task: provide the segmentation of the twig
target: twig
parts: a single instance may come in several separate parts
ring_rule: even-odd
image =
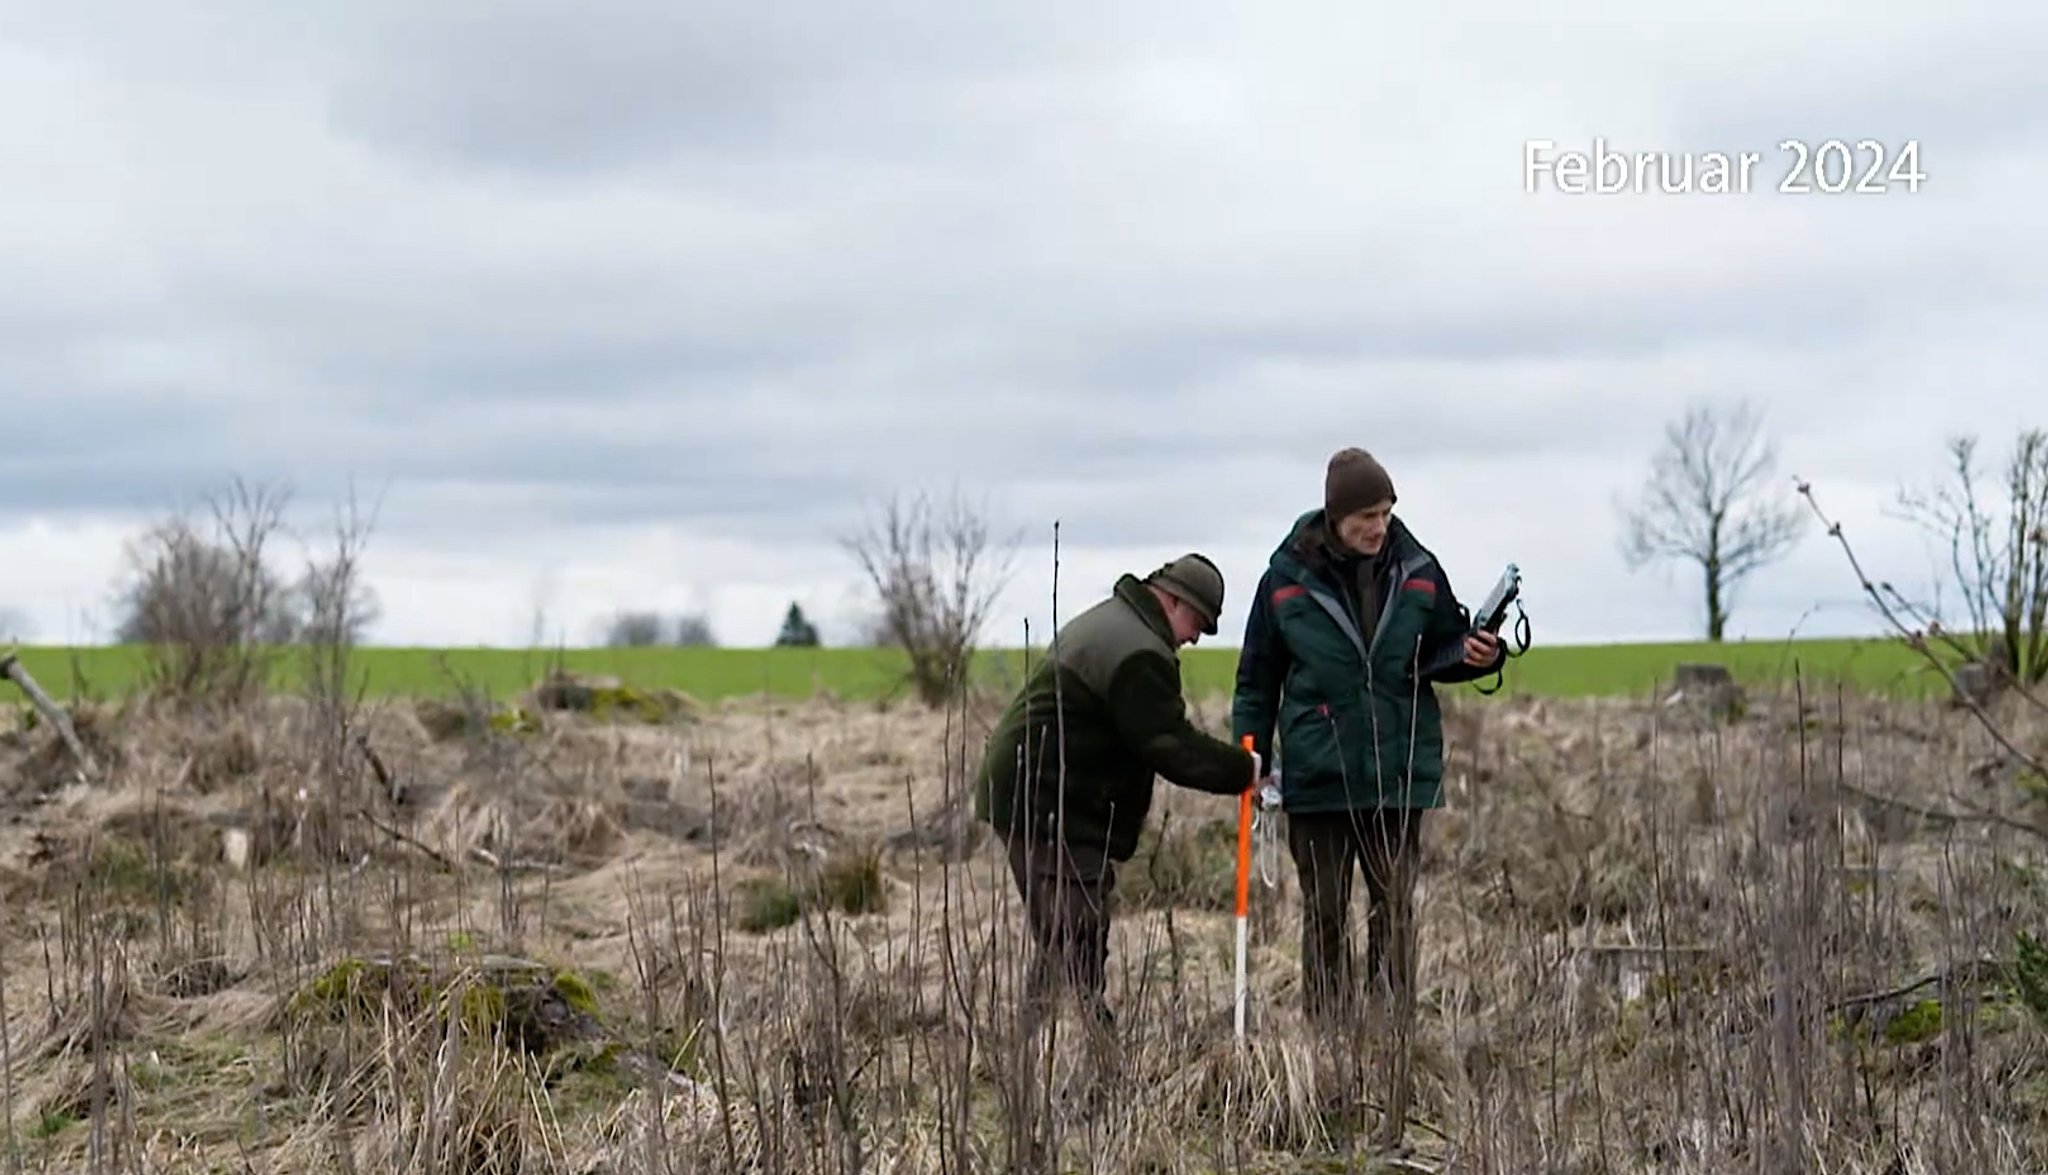
[[[1918,818],[1947,823],[1958,823],[1971,818],[1961,813],[1928,807],[1877,793],[1844,781],[1836,781],[1834,785],[1837,789],[1873,803],[1896,809]]]
[[[12,680],[32,701],[40,712],[56,729],[87,777],[96,776],[99,768],[78,737],[69,716],[40,686],[21,663],[17,651],[11,650],[0,656],[0,675]]]
[[[1943,678],[1951,688],[1953,695],[1965,705],[1985,730],[2003,749],[2037,773],[2048,775],[2048,767],[2040,759],[2017,746],[2005,733],[1970,692],[1961,688],[1949,668],[1928,650],[1923,635],[1905,625],[1887,603],[1881,591],[1867,576],[1847,539],[1839,522],[1829,519],[1821,509],[1809,483],[1803,480],[1798,483],[1798,489],[1826,528],[1826,533],[1835,538],[1844,551],[1863,591],[1869,596],[1885,619]]]
[[[564,867],[558,864],[544,861],[512,859],[505,861],[489,850],[481,846],[472,846],[469,851],[469,857],[492,868],[516,872],[522,871],[555,873],[565,871]]]
[[[1925,635],[1934,638],[1960,657],[1968,660],[1977,656],[1966,645],[1942,626],[1938,616],[1927,612],[1911,603],[1893,584],[1878,584],[1878,590],[1889,593],[1899,608],[1916,620],[1925,620]],[[2048,701],[2038,697],[2005,666],[1994,665],[1978,657],[1978,662],[2003,682],[2003,688],[2036,708],[2048,711]],[[1917,638],[1921,635],[1917,629],[1908,639]]]
[[[1927,820],[1949,823],[1985,822],[2048,839],[2048,829],[2021,821],[1985,807],[1952,790],[1947,793],[1948,797],[1966,810],[1960,811],[1932,808],[1877,793],[1843,781],[1837,781],[1834,785],[1837,789],[1873,803],[1893,808],[1912,816]]]
[[[1967,983],[1984,983],[1996,978],[2003,972],[2003,964],[1997,959],[1988,957],[1964,961],[1948,969],[1896,988],[1844,998],[1829,1005],[1829,1011],[1839,1011],[1879,1004],[1904,997],[1929,986],[1939,984],[1945,988]]]
[[[401,830],[383,823],[365,809],[357,809],[354,814],[375,829],[398,841],[421,852],[438,865],[444,872],[454,872],[457,868],[444,854]]]
[[[401,801],[403,790],[396,778],[371,745],[366,734],[359,730],[355,734],[355,742],[366,759],[381,788],[389,801],[395,804]]]
[[[1982,805],[1952,790],[1948,794],[1951,799],[1967,810],[1968,815],[1962,818],[1980,820],[2048,840],[2048,828],[2019,820]]]

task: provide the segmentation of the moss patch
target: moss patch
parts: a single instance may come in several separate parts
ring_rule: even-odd
[[[1883,1032],[1884,1040],[1891,1045],[1908,1045],[1925,1043],[1940,1033],[1943,1023],[1943,1009],[1940,999],[1928,998],[1908,1006],[1888,1023]]]
[[[615,678],[586,676],[557,670],[539,682],[532,691],[532,703],[538,710],[582,713],[601,721],[626,721],[654,725],[664,725],[692,721],[699,715],[700,707],[690,696],[677,689],[647,689],[622,682]]]
[[[2012,968],[2012,989],[2016,998],[2027,1009],[2034,1021],[2044,1032],[2048,1032],[2048,946],[2024,931],[2016,932],[2015,958]]]
[[[676,690],[646,691],[623,685],[594,690],[588,711],[594,718],[614,720],[630,720],[652,725],[663,725],[693,720],[696,715],[696,706],[687,696]]]
[[[2021,792],[2037,800],[2048,801],[2048,775],[2030,768],[2019,772],[2015,780]]]
[[[556,972],[553,981],[554,990],[571,1010],[595,1017],[599,1014],[600,1008],[596,993],[590,983],[572,971],[562,970]]]
[[[387,1002],[402,1016],[430,1014],[455,1019],[466,1033],[501,1038],[526,1052],[543,1055],[568,1041],[590,1039],[602,1033],[597,997],[590,983],[573,972],[527,960],[496,956],[477,956],[450,968],[438,968],[416,959],[375,959],[355,957],[341,959],[292,994],[285,1009],[294,1018],[321,1022],[362,1021],[376,1017]]]
[[[771,875],[748,878],[735,887],[736,904],[735,925],[748,933],[763,933],[796,924],[807,911],[834,911],[853,916],[883,914],[889,908],[889,890],[878,847],[866,846],[831,855],[818,865],[802,869],[794,879]]]
[[[523,707],[514,706],[501,709],[493,713],[488,720],[488,728],[495,733],[517,736],[526,736],[541,733],[543,727],[540,718]]]

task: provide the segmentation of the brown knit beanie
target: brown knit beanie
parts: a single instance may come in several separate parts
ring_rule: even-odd
[[[1354,446],[1337,451],[1330,459],[1326,474],[1325,502],[1326,514],[1332,524],[1349,514],[1385,501],[1391,502],[1397,499],[1390,476],[1381,464],[1367,452]]]

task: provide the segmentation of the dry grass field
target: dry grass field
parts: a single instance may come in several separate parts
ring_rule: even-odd
[[[1310,1036],[1298,1020],[1296,883],[1282,849],[1255,887],[1252,1024],[1242,1046],[1231,1033],[1233,804],[1163,787],[1144,850],[1124,869],[1110,992],[1125,1041],[1123,1072],[1097,1083],[1070,1016],[1056,1028],[1049,1065],[1023,1067],[1014,1019],[1024,934],[1003,861],[957,807],[964,772],[1002,698],[979,698],[945,713],[871,702],[741,699],[661,710],[496,712],[387,698],[353,716],[297,697],[187,713],[137,700],[78,714],[98,774],[83,782],[48,725],[14,721],[0,748],[0,983],[6,1114],[0,1172],[964,1172],[1020,1169],[1027,1134],[1058,1171],[1831,1172],[2011,1172],[2048,1170],[2048,961],[2022,946],[2048,934],[2043,792],[1961,711],[1815,690],[1752,698],[1732,719],[1639,701],[1449,698],[1449,804],[1428,827],[1418,1008],[1408,1049],[1376,1021],[1356,1048]],[[2001,716],[2025,747],[2048,749],[2048,716],[2015,700]],[[1412,1092],[1397,1144],[1382,1129],[1401,1072]],[[1210,698],[1197,717],[1220,732],[1225,702]]]

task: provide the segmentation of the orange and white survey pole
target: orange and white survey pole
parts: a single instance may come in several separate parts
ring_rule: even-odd
[[[1254,796],[1258,783],[1258,754],[1253,750],[1254,738],[1247,734],[1240,739],[1243,747],[1254,759],[1254,776],[1239,796],[1235,904],[1236,926],[1235,973],[1235,1034],[1240,1041],[1244,1037],[1248,989],[1247,965],[1249,893],[1254,811]]]

